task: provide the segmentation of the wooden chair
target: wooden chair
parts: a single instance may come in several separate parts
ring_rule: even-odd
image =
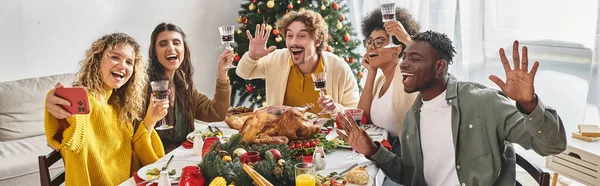
[[[533,177],[540,186],[549,186],[550,184],[550,174],[546,172],[544,172],[537,166],[532,164],[518,154],[516,154],[516,161],[517,165],[524,169],[527,173]],[[522,184],[517,181],[516,184],[518,186],[522,186]]]
[[[58,186],[63,183],[64,183],[65,179],[65,172],[63,171],[59,174],[51,178],[50,175],[49,167],[54,164],[62,158],[60,153],[56,151],[52,151],[47,155],[42,155],[38,156],[40,180],[42,186]]]

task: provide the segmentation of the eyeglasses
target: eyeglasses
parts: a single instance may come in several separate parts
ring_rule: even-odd
[[[375,49],[382,47],[386,41],[386,39],[381,37],[379,37],[375,39],[365,38],[363,41],[363,46],[366,48],[368,48],[369,45],[372,45],[376,48]]]

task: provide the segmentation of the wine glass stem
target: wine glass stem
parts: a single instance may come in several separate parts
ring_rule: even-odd
[[[161,127],[165,127],[166,125],[164,117],[162,118],[161,119]]]
[[[319,93],[320,97],[323,97],[324,95],[323,89],[322,91],[320,88]]]

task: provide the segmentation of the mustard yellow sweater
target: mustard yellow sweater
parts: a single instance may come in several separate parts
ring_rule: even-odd
[[[165,155],[161,142],[155,130],[150,133],[143,127],[139,127],[135,132],[131,124],[123,125],[118,124],[117,119],[117,111],[105,101],[96,98],[88,94],[90,106],[90,113],[86,115],[75,115],[67,120],[69,127],[64,130],[62,141],[56,141],[53,137],[59,129],[59,121],[46,110],[44,123],[48,144],[55,149],[59,149],[65,164],[67,186],[76,185],[117,185],[128,179],[131,175],[131,172],[135,171],[141,166],[153,163]],[[112,91],[106,92],[106,98],[110,97]]]

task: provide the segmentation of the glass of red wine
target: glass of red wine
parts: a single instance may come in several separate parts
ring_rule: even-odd
[[[234,49],[230,46],[234,43],[234,38],[235,26],[233,25],[226,25],[228,26],[224,26],[218,27],[221,37],[222,44],[224,44],[226,49],[234,51],[232,50]],[[236,68],[236,66],[232,65],[226,68]]]
[[[360,127],[361,127],[362,123],[363,110],[361,109],[346,109],[346,113],[350,115],[353,119],[356,124]],[[351,154],[346,155],[346,159],[352,160],[356,160],[360,158],[360,154],[359,154],[353,149]]]
[[[158,102],[163,101],[168,99],[169,91],[168,84],[168,80],[157,80],[159,81],[154,81],[150,82],[153,94],[155,96],[154,103]],[[154,129],[159,130],[165,130],[173,128],[173,126],[170,126],[166,124],[163,117],[160,122],[162,124]]]
[[[390,21],[396,21],[396,13],[395,9],[396,9],[395,3],[391,2],[393,3],[382,3],[380,6],[381,11],[382,15],[382,20],[384,23]],[[392,39],[392,35],[388,33],[389,37],[388,45],[387,45],[383,48],[391,48],[398,47],[398,45],[394,44]]]
[[[326,89],[326,72],[316,72],[312,74],[311,73],[314,84],[314,86],[316,91],[319,91],[320,96],[323,96]]]

